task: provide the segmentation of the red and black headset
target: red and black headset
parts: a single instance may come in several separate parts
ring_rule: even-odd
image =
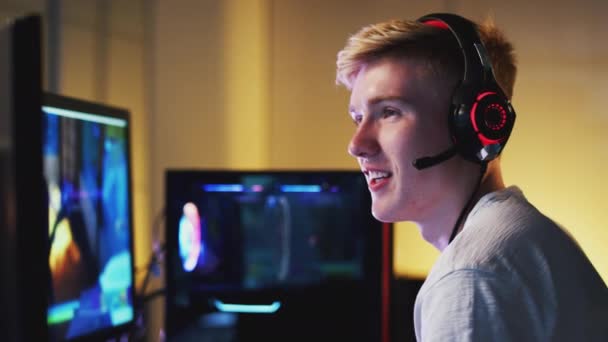
[[[448,120],[451,137],[454,145],[448,150],[434,156],[421,158],[414,160],[413,165],[418,169],[423,169],[440,163],[452,157],[457,153],[467,160],[481,164],[485,164],[498,156],[504,148],[510,135],[515,122],[516,114],[509,100],[496,80],[490,59],[474,24],[467,19],[454,14],[442,13],[424,15],[417,21],[429,25],[450,30],[458,43],[464,58],[464,74],[452,97]]]

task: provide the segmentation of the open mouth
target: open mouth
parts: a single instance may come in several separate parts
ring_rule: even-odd
[[[379,171],[366,171],[365,173],[369,181],[369,185],[374,185],[383,181],[391,177],[393,175],[389,172]]]

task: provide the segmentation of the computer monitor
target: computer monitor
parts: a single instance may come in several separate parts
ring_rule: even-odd
[[[44,113],[43,161],[45,178],[48,191],[48,223],[46,227],[49,242],[48,259],[51,275],[47,316],[47,322],[51,339],[56,341],[73,340],[87,340],[118,336],[127,331],[134,321],[134,280],[132,206],[129,137],[130,124],[128,110],[52,94],[45,94],[42,109]]]
[[[41,140],[42,130],[41,96],[42,92],[41,71],[41,16],[27,16],[4,21],[0,26],[0,333],[2,341],[47,341],[46,312],[46,294],[40,287],[49,282],[49,273],[46,264],[47,234],[41,228],[45,226],[47,212],[45,196],[46,192],[42,172]]]
[[[350,339],[380,341],[383,307],[382,299],[388,289],[383,282],[390,274],[390,242],[385,233],[390,227],[375,220],[370,213],[370,197],[364,177],[359,171],[267,171],[169,170],[166,174],[166,277],[167,299],[166,327],[168,336],[177,340],[182,331],[199,322],[201,315],[218,313],[235,314],[235,318],[256,327],[248,332],[237,331],[242,340],[253,339],[252,334],[263,333],[255,338],[278,340],[305,337],[323,341],[323,330],[334,329],[334,336]],[[261,321],[270,322],[268,329],[262,327]],[[237,322],[235,328],[243,330],[244,325]]]

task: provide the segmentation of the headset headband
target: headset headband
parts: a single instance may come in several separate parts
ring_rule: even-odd
[[[418,19],[419,22],[429,25],[450,30],[458,43],[464,58],[464,74],[462,80],[463,84],[468,85],[479,85],[493,82],[493,73],[491,63],[475,27],[474,23],[458,15],[446,13],[436,13],[424,16]]]

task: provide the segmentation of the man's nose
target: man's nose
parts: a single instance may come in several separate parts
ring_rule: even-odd
[[[379,152],[380,148],[377,138],[377,131],[373,124],[367,123],[363,123],[358,126],[356,131],[352,137],[348,146],[348,151],[350,155],[356,158],[364,157],[367,158],[371,157],[375,155]]]

